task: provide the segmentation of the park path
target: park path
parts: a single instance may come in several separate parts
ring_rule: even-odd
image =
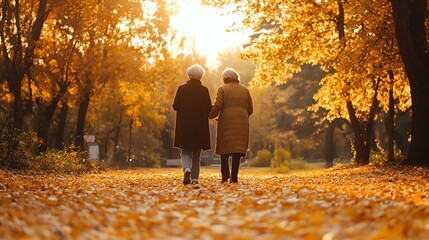
[[[202,168],[200,184],[183,186],[181,169],[146,169],[109,171],[98,174],[78,175],[32,174],[0,171],[0,239],[26,239],[30,238],[49,239],[219,239],[368,239],[426,239],[429,234],[429,218],[428,171],[424,169],[379,169],[372,167],[310,171],[282,175],[259,169],[240,169],[239,184],[219,184],[219,169]]]

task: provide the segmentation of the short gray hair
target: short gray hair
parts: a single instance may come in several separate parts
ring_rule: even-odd
[[[226,68],[222,73],[222,76],[223,80],[238,80],[238,81],[240,80],[240,76],[239,75],[234,69],[230,68]]]
[[[197,64],[195,64],[191,66],[187,69],[187,74],[189,78],[190,79],[197,80],[201,80],[205,73],[204,69],[199,65]]]

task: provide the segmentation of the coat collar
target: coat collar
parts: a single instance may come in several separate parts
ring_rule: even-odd
[[[193,79],[191,79],[186,82],[188,83],[197,83],[201,84],[201,81],[199,80]]]
[[[236,79],[227,79],[223,82],[226,84],[231,83],[239,83],[240,81]]]

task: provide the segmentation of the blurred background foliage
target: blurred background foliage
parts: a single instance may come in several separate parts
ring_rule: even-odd
[[[328,167],[336,163],[354,162],[358,164],[396,162],[403,160],[410,147],[411,95],[409,84],[394,35],[391,5],[369,1],[325,1],[285,2],[258,1],[248,5],[234,1],[236,10],[243,13],[242,27],[252,30],[247,44],[219,52],[216,67],[208,66],[206,57],[193,47],[193,42],[177,34],[171,27],[170,16],[178,11],[174,1],[163,0],[142,2],[129,0],[77,1],[24,0],[19,7],[10,1],[2,5],[1,20],[0,97],[1,147],[0,166],[4,168],[56,171],[88,171],[105,168],[144,167],[160,167],[163,160],[180,158],[180,150],[172,148],[175,115],[171,105],[177,86],[187,81],[186,68],[196,62],[205,67],[206,73],[202,81],[209,89],[213,100],[217,89],[222,83],[219,75],[225,67],[232,67],[240,73],[242,85],[250,86],[255,109],[251,119],[251,141],[247,158],[250,166],[272,167],[281,172],[306,168],[308,164],[325,162]],[[212,6],[225,7],[230,1],[204,1]],[[216,122],[210,121],[212,144],[214,150]],[[91,149],[96,146],[98,150],[95,158]],[[209,158],[217,158],[211,152]]]

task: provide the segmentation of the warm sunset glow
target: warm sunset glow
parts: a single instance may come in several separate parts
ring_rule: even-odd
[[[207,64],[211,67],[215,67],[217,63],[216,58],[218,53],[228,48],[239,46],[246,42],[247,42],[247,37],[244,33],[227,31],[236,20],[239,24],[239,17],[237,16],[225,15],[225,10],[221,10],[202,6],[201,5],[199,0],[182,0],[177,2],[180,8],[180,9],[177,15],[171,17],[171,24],[173,28],[177,30],[179,35],[187,38],[187,47],[191,50],[192,46],[203,55],[207,57]]]

